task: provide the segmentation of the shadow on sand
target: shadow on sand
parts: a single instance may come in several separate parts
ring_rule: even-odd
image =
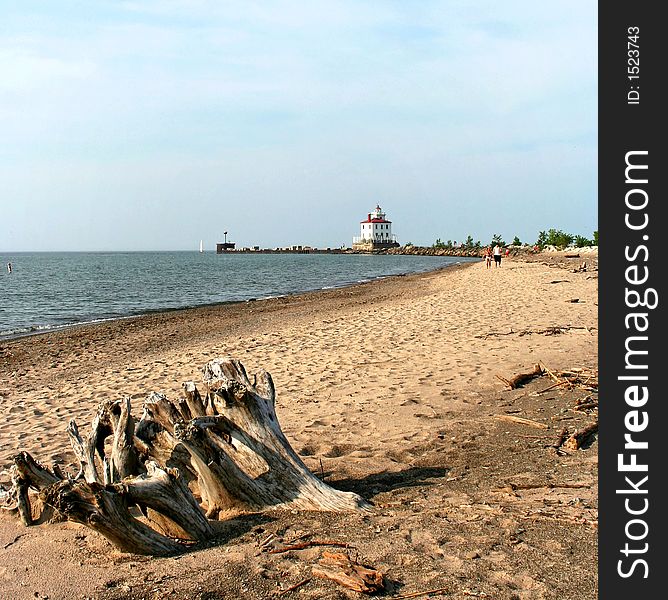
[[[428,480],[443,478],[448,474],[449,469],[442,467],[411,467],[404,470],[395,472],[384,472],[372,474],[360,479],[344,479],[326,482],[331,486],[343,491],[352,491],[367,499],[380,493],[402,488],[431,485],[436,484]]]

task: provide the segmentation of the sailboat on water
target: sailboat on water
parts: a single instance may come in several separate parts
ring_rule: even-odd
[[[199,248],[199,252],[202,253],[204,252],[203,247],[203,240],[200,240]]]

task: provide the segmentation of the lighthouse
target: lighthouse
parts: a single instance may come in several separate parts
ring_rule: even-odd
[[[386,219],[386,214],[378,204],[377,204],[374,210],[368,214],[366,219],[360,222],[360,236],[353,237],[353,249],[364,250],[370,250],[394,247],[399,246],[396,240],[396,236],[392,232],[392,222]]]

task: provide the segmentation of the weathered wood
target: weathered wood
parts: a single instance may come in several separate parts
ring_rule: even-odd
[[[261,370],[251,383],[242,364],[235,359],[218,359],[209,362],[204,369],[206,405],[212,407],[218,414],[209,418],[194,419],[188,426],[174,432],[190,452],[201,480],[200,487],[213,503],[209,510],[225,510],[231,507],[252,510],[285,507],[313,510],[356,510],[368,508],[369,504],[356,494],[333,489],[311,473],[289,444],[280,427],[275,411],[275,389],[270,374]]]
[[[316,577],[331,580],[347,588],[364,593],[374,593],[383,590],[385,586],[383,573],[365,566],[351,560],[347,555],[340,553],[332,553],[325,551],[319,565],[312,568],[312,574]]]
[[[295,590],[304,585],[310,581],[311,581],[311,577],[307,578],[306,578],[291,586],[278,593],[278,597],[283,596],[290,592]]]
[[[103,535],[123,551],[140,554],[157,555],[166,555],[181,551],[186,547],[182,543],[158,533],[147,525],[134,518],[129,511],[125,498],[114,489],[110,489],[98,483],[90,483],[83,481],[76,482],[65,480],[41,490],[40,495],[44,502],[54,507],[69,519],[87,526]]]
[[[192,418],[206,415],[206,410],[199,392],[194,382],[189,381],[183,383],[183,387],[185,395],[185,400],[190,412]]]
[[[12,489],[10,494],[15,502],[15,506],[24,525],[29,526],[35,522],[32,513],[32,508],[29,493],[29,489],[41,490],[60,481],[61,477],[39,463],[27,452],[22,452],[14,457],[11,471]],[[38,522],[44,519],[40,515]]]
[[[21,452],[13,458],[14,467],[21,478],[29,483],[30,487],[40,490],[60,481],[59,477],[46,467],[37,462],[28,452]]]
[[[543,423],[536,421],[524,418],[511,415],[495,415],[495,419],[506,421],[527,425],[537,428],[544,429],[549,429],[549,426]]]
[[[555,442],[551,447],[557,449],[559,449],[567,438],[568,436],[568,429],[564,426],[560,431],[560,432]]]
[[[404,594],[397,596],[392,597],[395,600],[406,600],[422,596],[430,597],[434,594],[446,594],[450,588],[442,587],[423,591]],[[470,593],[469,595],[479,595],[476,593]]]
[[[273,549],[268,551],[268,554],[277,554],[291,551],[304,549],[316,546],[331,546],[344,548],[348,548],[350,545],[344,542],[339,542],[332,540],[310,540],[308,541],[300,542],[282,547]]]
[[[20,474],[16,468],[12,469],[11,479],[14,489],[14,496],[17,510],[21,520],[25,526],[30,526],[33,522],[31,506],[28,494],[29,484]]]
[[[498,375],[495,376],[502,381],[507,385],[509,389],[515,389],[521,386],[534,378],[542,375],[544,371],[540,364],[536,364],[533,370],[529,372],[523,373],[516,375],[510,379],[507,379]]]
[[[125,478],[130,476],[139,474],[143,469],[139,462],[137,451],[133,444],[134,432],[134,420],[131,414],[130,405],[130,398],[128,397],[120,403],[120,413],[114,427],[114,436],[110,459],[110,465],[111,477],[113,482],[120,481]]]
[[[176,425],[182,426],[189,421],[183,418],[193,412],[200,412],[196,404],[191,406],[185,403],[185,399],[180,399],[175,405],[162,394],[152,392],[144,401],[142,417],[137,425],[134,442],[143,461],[151,460],[166,467],[178,469],[182,478],[187,482],[197,481],[197,475],[191,464],[191,456],[187,449],[174,435],[174,429]],[[198,398],[200,393],[195,390]],[[200,414],[204,414],[203,407]]]
[[[195,500],[190,490],[177,469],[163,469],[153,462],[147,462],[147,474],[128,479],[112,486],[131,503],[135,503],[152,509],[174,522],[194,540],[202,541],[211,538],[214,533],[201,508]]]
[[[122,550],[143,554],[164,555],[182,550],[187,544],[184,539],[200,542],[213,538],[215,532],[207,519],[242,511],[258,511],[286,507],[311,510],[367,510],[370,505],[357,494],[335,490],[312,474],[292,448],[281,430],[275,410],[275,389],[270,375],[263,370],[251,381],[240,361],[227,358],[210,361],[203,369],[205,391],[203,396],[192,381],[183,385],[185,397],[171,401],[161,394],[151,393],[144,402],[142,417],[135,428],[130,399],[103,402],[98,408],[88,436],[82,436],[75,421],[70,421],[66,431],[80,466],[76,478],[65,478],[60,470],[50,471],[24,451],[14,458],[15,479],[11,494],[26,524],[32,523],[28,487],[39,491],[42,502],[70,520],[81,523],[101,533]],[[112,437],[111,442],[105,452],[105,439]]]
[[[580,430],[577,430],[563,442],[562,448],[569,452],[576,452],[589,437],[598,431],[598,422],[595,422]]]
[[[93,435],[86,438],[82,437],[75,421],[71,420],[68,425],[67,430],[74,453],[78,460],[80,465],[80,469],[75,479],[82,478],[89,483],[100,482],[101,480],[97,470],[95,461],[96,447],[96,439]]]

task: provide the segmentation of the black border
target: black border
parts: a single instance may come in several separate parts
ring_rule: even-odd
[[[667,471],[662,456],[668,456],[668,421],[661,373],[666,353],[662,345],[665,329],[661,318],[664,299],[668,298],[665,287],[665,270],[661,264],[665,256],[662,222],[663,204],[667,201],[665,180],[668,165],[662,139],[668,120],[668,106],[662,80],[668,70],[662,64],[668,52],[665,46],[668,36],[659,14],[660,3],[637,2],[599,2],[599,87],[598,91],[599,121],[599,329],[599,380],[600,390],[599,458],[599,597],[605,600],[612,598],[632,598],[644,593],[646,598],[668,597],[663,580],[668,569],[664,564],[668,502],[664,475]],[[633,436],[649,441],[649,449],[637,451],[638,461],[648,464],[646,494],[631,496],[615,492],[626,487],[623,473],[618,470],[618,454],[624,452],[625,416],[631,408],[626,404],[624,394],[630,383],[617,378],[629,372],[625,366],[625,340],[635,329],[627,330],[625,320],[626,314],[639,310],[627,307],[624,288],[633,288],[626,280],[626,269],[633,264],[648,267],[649,279],[645,287],[653,287],[658,293],[658,307],[647,311],[649,318],[648,339],[645,345],[648,382],[649,400],[642,409],[648,413],[649,425],[644,432]],[[632,187],[625,179],[626,154],[631,151],[648,151],[644,160],[648,182],[640,186],[648,193],[648,225],[643,231],[634,231],[625,226],[625,196]],[[629,544],[638,547],[647,542],[647,552],[626,558],[621,552],[627,541],[625,526],[634,516],[628,514],[623,501],[632,497],[635,508],[642,505],[640,498],[648,498],[648,511],[640,516],[648,525],[647,539]],[[639,27],[639,79],[629,79],[627,38],[630,27]],[[634,557],[647,561],[647,578],[643,564],[638,564],[630,577],[621,577],[618,560],[623,559],[622,570],[629,571]],[[626,258],[641,244],[647,245],[648,257],[642,251],[634,263]],[[633,88],[640,93],[639,104],[629,104],[628,94]],[[640,534],[642,526],[635,523],[630,532]]]

